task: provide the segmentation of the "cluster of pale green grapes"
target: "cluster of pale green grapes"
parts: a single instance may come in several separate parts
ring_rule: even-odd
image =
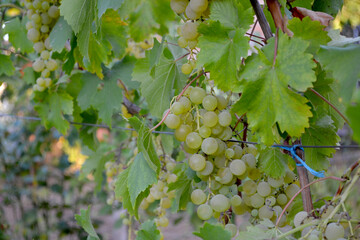
[[[157,216],[155,219],[155,222],[158,227],[167,227],[169,223],[169,220],[166,215],[166,209],[169,209],[171,207],[172,201],[175,197],[175,190],[169,191],[168,184],[175,182],[177,179],[177,175],[172,172],[176,165],[175,160],[170,157],[165,155],[161,155],[160,159],[163,165],[160,173],[158,182],[151,186],[149,195],[141,202],[140,207],[145,210],[153,203],[156,201],[159,201],[159,207],[154,210]]]
[[[153,47],[154,43],[154,39],[153,37],[149,37],[151,38],[145,40],[141,42],[136,42],[130,39],[127,44],[126,53],[134,55],[135,58],[144,58],[145,56],[145,50],[147,50]]]
[[[344,213],[336,213],[333,217],[334,221],[327,224],[325,231],[322,233],[317,229],[317,225],[310,226],[303,229],[301,234],[304,239],[309,240],[313,240],[324,239],[321,237],[325,236],[327,240],[338,240],[349,239],[345,238],[346,230],[349,226],[348,222],[345,222],[350,219],[347,214],[343,212]],[[317,212],[316,210],[314,214],[310,214],[304,211],[301,211],[296,214],[293,221],[294,227],[298,227],[304,224],[309,223],[317,219],[325,219],[330,216],[330,215],[334,210],[336,206],[329,204],[324,204]],[[339,221],[342,219],[346,220],[342,222]]]
[[[113,190],[115,190],[115,180],[118,175],[119,174],[124,170],[124,166],[122,163],[118,163],[113,161],[110,161],[105,163],[105,170],[107,179],[109,184],[109,188]],[[108,205],[112,205],[114,202],[115,198],[114,194],[112,194],[108,197],[107,202]]]
[[[208,17],[209,15],[209,1],[207,0],[171,0],[170,5],[172,9],[172,10],[178,14],[184,14],[184,15],[187,19],[194,20],[198,19],[201,17]]]
[[[23,4],[27,10],[27,16],[29,20],[26,24],[27,34],[27,38],[35,44],[33,46],[35,51],[39,54],[39,58],[34,61],[32,65],[33,69],[37,72],[41,72],[41,76],[36,80],[36,84],[34,86],[34,91],[43,91],[51,86],[52,82],[50,76],[51,72],[56,70],[58,68],[58,64],[55,59],[51,59],[51,50],[49,34],[52,28],[56,22],[59,17],[59,11],[56,0],[23,0]]]
[[[199,23],[190,21],[188,22],[178,28],[178,33],[180,36],[178,40],[178,45],[183,48],[185,48],[188,46],[191,50],[195,49],[196,46],[198,41],[197,39],[199,35],[197,31],[198,24]],[[187,75],[191,73],[195,67],[196,63],[193,56],[193,52],[191,52],[190,58],[191,58],[188,62],[182,65],[181,69],[183,73]]]
[[[239,215],[250,212],[254,219],[270,219],[275,222],[288,200],[299,190],[299,186],[295,183],[296,177],[294,173],[288,170],[285,177],[277,179],[266,177],[257,167],[257,160],[258,150],[252,144],[242,148],[236,143],[228,141],[232,138],[232,130],[230,126],[233,117],[227,109],[228,101],[220,95],[207,94],[205,90],[199,87],[189,87],[181,98],[171,105],[170,111],[163,122],[171,129],[175,129],[175,138],[183,142],[185,151],[192,154],[188,160],[189,167],[193,170],[202,181],[196,184],[196,188],[191,195],[192,202],[199,206],[197,210],[198,217],[203,220],[207,220],[213,217],[217,218],[229,214],[229,208],[234,213]],[[237,232],[236,227],[228,223],[225,227],[231,231],[234,236]],[[285,225],[286,219],[284,215],[280,224]]]

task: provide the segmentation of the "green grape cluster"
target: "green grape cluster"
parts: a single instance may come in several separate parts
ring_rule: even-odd
[[[339,240],[351,238],[349,231],[345,231],[349,228],[349,224],[347,221],[351,218],[344,212],[339,213],[335,213],[331,219],[329,219],[330,223],[327,224],[325,228],[321,232],[319,227],[315,224],[311,226],[307,227],[302,230],[301,235],[305,240],[321,239],[325,236],[327,240]],[[308,223],[315,220],[326,220],[335,209],[335,206],[331,204],[326,204],[321,207],[310,214],[304,211],[298,212],[295,216],[293,222],[295,228]],[[323,221],[318,221],[319,225]],[[345,220],[341,222],[341,220]]]
[[[154,39],[153,37],[149,37],[151,38],[145,40],[141,42],[136,42],[130,39],[128,40],[127,44],[126,53],[133,55],[134,57],[138,59],[146,57],[145,56],[145,50],[147,50],[153,47],[154,43]]]
[[[156,215],[155,222],[158,227],[167,227],[169,223],[169,220],[166,215],[166,210],[170,208],[172,204],[172,201],[175,197],[175,190],[169,191],[168,184],[175,182],[177,179],[177,175],[172,172],[175,168],[176,164],[175,160],[170,157],[166,155],[160,155],[160,159],[163,165],[160,172],[159,179],[156,183],[151,186],[149,195],[141,202],[140,207],[145,210],[149,208],[150,204],[156,203],[160,204],[155,210]]]
[[[259,170],[257,161],[258,151],[254,145],[248,145],[243,148],[236,143],[228,141],[232,138],[233,132],[231,128],[232,116],[228,108],[228,102],[222,95],[207,94],[205,90],[199,87],[189,87],[181,97],[171,105],[170,112],[167,111],[163,114],[168,114],[164,121],[165,125],[171,129],[175,129],[175,138],[184,143],[184,149],[187,153],[191,154],[188,159],[188,165],[202,181],[195,184],[195,188],[191,194],[191,201],[198,206],[197,211],[198,217],[203,220],[207,220],[213,217],[217,218],[221,216],[228,215],[230,211],[238,215],[248,212],[252,215],[254,219],[259,221],[266,218],[275,222],[281,213],[284,206],[288,201],[299,189],[295,174],[289,169],[284,177],[277,179],[268,177]],[[280,226],[286,224],[286,215],[281,220]],[[236,230],[231,232],[236,234]]]
[[[51,72],[56,70],[58,68],[58,64],[55,60],[51,58],[51,50],[49,34],[51,30],[55,24],[60,14],[59,9],[57,5],[57,1],[49,0],[23,0],[23,4],[27,10],[26,14],[29,20],[26,24],[27,34],[28,39],[33,42],[34,51],[35,50],[39,57],[34,61],[32,65],[33,69],[37,72],[41,72],[41,76],[36,80],[36,84],[33,87],[35,91],[43,91],[51,86],[52,82],[50,76]]]
[[[109,184],[109,188],[113,191],[115,190],[115,180],[117,175],[121,173],[124,169],[124,164],[112,161],[110,161],[105,163],[105,171],[107,179]],[[108,205],[112,205],[114,203],[115,197],[113,194],[108,197],[107,202]]]
[[[207,0],[171,0],[170,5],[172,9],[172,10],[178,14],[184,14],[184,15],[187,19],[194,20],[198,19],[202,17],[208,17],[209,13],[209,1]]]

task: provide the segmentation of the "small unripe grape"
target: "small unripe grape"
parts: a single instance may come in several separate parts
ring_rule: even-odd
[[[33,23],[30,21],[29,20],[26,24],[26,29],[28,30],[34,27]]]
[[[205,90],[199,87],[195,87],[191,90],[190,94],[190,98],[191,102],[195,103],[193,104],[198,104],[202,103],[202,101],[206,95],[206,94]]]
[[[187,75],[191,73],[193,69],[192,70],[192,66],[188,63],[186,63],[182,65],[181,70],[183,74]]]
[[[40,29],[40,30],[42,33],[46,33],[49,32],[49,26],[47,25],[42,25]]]
[[[51,50],[52,50],[52,48],[50,44],[50,38],[49,37],[45,39],[44,44],[46,48],[46,49]]]
[[[277,203],[280,205],[284,205],[286,204],[288,200],[285,194],[279,194],[277,197]]]
[[[183,105],[184,111],[185,112],[187,112],[191,110],[191,102],[187,97],[183,96],[177,101],[179,102]]]
[[[146,50],[152,48],[154,44],[153,38],[148,39],[150,40],[145,40],[139,43],[139,45],[142,49]]]
[[[35,60],[35,61],[32,66],[34,70],[34,71],[39,72],[40,72],[45,68],[45,64],[43,60],[42,59],[39,59]]]
[[[250,197],[252,206],[255,208],[259,208],[264,205],[265,199],[257,193],[256,193]]]
[[[50,24],[52,20],[47,13],[42,13],[41,16],[41,20],[42,24],[48,25],[49,24]]]
[[[232,121],[231,115],[229,111],[225,110],[226,111],[222,111],[218,116],[219,120],[219,124],[224,127],[226,127],[230,125],[231,123],[231,119]]]
[[[45,1],[43,2],[42,2],[41,6],[44,11],[45,9],[45,11],[49,9],[50,5],[49,6],[49,2]]]
[[[205,203],[207,197],[205,193],[200,189],[198,189],[194,190],[191,194],[191,200],[194,204],[199,205]]]
[[[255,168],[256,166],[256,157],[255,159],[254,155],[250,154],[246,154],[242,156],[241,160],[243,160],[247,165],[248,166],[251,168]]]
[[[183,37],[187,40],[193,40],[197,38],[198,37],[197,26],[198,28],[198,23],[192,22],[186,22],[183,26],[181,30],[182,36]]]
[[[168,115],[165,120],[164,122],[167,127],[171,129],[175,129],[179,127],[180,125],[180,117],[174,114],[168,114]]]
[[[242,198],[238,195],[234,195],[230,200],[231,204],[231,206],[236,207],[241,205],[243,201],[242,202]]]
[[[260,219],[269,218],[267,219],[273,218],[271,217],[275,214],[274,213],[271,209],[270,210],[268,206],[265,205],[263,206],[259,209],[259,217]]]
[[[187,40],[183,37],[179,37],[178,41],[178,45],[183,48],[186,48],[188,45],[188,40]]]
[[[43,87],[46,87],[46,84],[45,79],[40,77],[40,79],[39,77],[36,81],[36,84]]]
[[[258,210],[257,209],[253,209],[251,212],[251,216],[256,217],[258,216]]]
[[[44,60],[48,60],[50,56],[50,52],[46,50],[45,50],[41,52],[40,57]]]
[[[211,207],[207,204],[203,204],[199,206],[197,210],[197,214],[199,218],[203,220],[207,220],[211,218],[213,213],[213,211]]]
[[[222,133],[219,134],[218,137],[219,138],[224,141],[226,141],[232,138],[233,132],[232,134],[232,129],[229,127],[224,127]]]
[[[217,101],[216,97],[215,97],[211,95],[208,95],[203,99],[202,104],[204,108],[205,109],[209,111],[212,111],[216,109],[217,105]]]
[[[31,20],[35,23],[40,23],[41,22],[41,18],[39,14],[34,14],[31,16]]]
[[[274,206],[276,203],[276,198],[273,196],[268,196],[265,200],[265,205],[268,206]]]
[[[175,134],[174,134],[177,140],[178,139],[180,141],[185,141],[188,134],[192,132],[192,128],[188,125],[183,125],[185,124],[181,125],[175,130]]]
[[[202,142],[202,139],[199,134],[195,132],[192,132],[188,134],[186,138],[186,143],[190,148],[197,149],[201,146]]]
[[[234,175],[239,176],[245,173],[246,169],[246,165],[245,164],[242,160],[236,159],[231,162],[229,167],[231,171]]]
[[[188,45],[190,49],[195,49],[198,43],[198,40],[194,39],[196,40],[190,40],[188,41]],[[195,66],[193,65],[192,65],[193,67]]]
[[[201,17],[201,13],[197,12],[194,12],[191,8],[189,4],[188,4],[185,10],[185,14],[188,19],[195,20]]]
[[[230,192],[229,186],[224,186],[226,185],[222,186],[219,190],[220,195],[221,194],[226,195]]]
[[[34,43],[33,47],[36,52],[39,53],[41,53],[45,48],[45,44],[44,46],[43,42],[38,42]]]
[[[174,115],[179,115],[183,113],[184,112],[184,108],[183,104],[179,102],[176,102],[172,104],[171,109],[172,113],[176,114]]]
[[[284,178],[284,182],[288,184],[293,182],[295,180],[296,176],[292,171],[286,171],[285,177]]]
[[[180,14],[184,12],[185,12],[185,10],[188,4],[188,0],[171,0],[170,3],[171,8],[175,13]]]
[[[300,226],[303,222],[308,216],[308,213],[305,211],[301,211],[297,213],[294,218],[294,226],[296,227]]]
[[[204,170],[206,165],[206,161],[205,159],[202,155],[198,154],[194,154],[190,157],[189,162],[189,167],[195,171],[200,171]]]
[[[225,229],[231,233],[231,237],[235,237],[237,233],[237,226],[233,224],[226,224],[225,227]]]
[[[212,155],[213,154],[217,151],[218,147],[218,144],[215,138],[210,137],[205,139],[204,139],[202,143],[201,148],[204,153],[208,155]]]
[[[213,171],[214,168],[212,163],[210,161],[206,161],[206,163],[205,168],[201,171],[199,173],[204,176],[206,176],[210,175]]]
[[[215,126],[218,122],[218,117],[216,113],[212,111],[210,111],[206,112],[203,116],[203,122],[205,126],[210,127],[210,128],[215,127]]]
[[[199,135],[203,138],[207,138],[210,137],[211,133],[211,129],[210,128],[206,126],[201,126],[203,127],[200,127],[199,131]]]
[[[229,148],[225,150],[225,157],[229,159],[232,159],[234,157],[235,153],[235,151],[231,148]]]
[[[58,65],[56,61],[57,60],[51,59],[49,59],[46,63],[46,67],[49,71],[53,71],[57,69]]]
[[[331,223],[329,224],[328,224],[326,229],[325,231],[325,235],[328,240],[337,240],[339,238],[343,238],[345,233],[343,226],[339,224],[335,223]]]
[[[163,216],[159,218],[158,221],[158,225],[161,227],[167,227],[169,223],[169,221],[167,217],[165,216]]]
[[[221,194],[216,194],[218,195],[213,196],[210,201],[210,205],[214,211],[215,210],[217,212],[223,212],[230,208],[230,200],[225,196]]]
[[[231,182],[233,178],[233,176],[229,168],[221,168],[220,170],[219,168],[218,174],[217,172],[219,178],[220,178],[218,181],[223,184],[227,184]]]
[[[48,10],[48,14],[51,18],[55,18],[55,19],[59,17],[60,14],[59,11],[58,7],[53,5],[54,6],[51,6]]]
[[[260,182],[257,187],[257,191],[260,196],[265,197],[269,195],[270,195],[271,191],[271,189],[270,185],[266,182]]]
[[[40,91],[41,92],[45,90],[45,87],[43,86],[36,85],[37,87],[37,91]]]
[[[293,197],[300,189],[298,185],[294,184],[289,185],[285,190],[285,193],[286,195],[289,199]]]
[[[194,12],[203,12],[207,9],[208,5],[208,0],[190,0],[190,3],[189,4],[191,8]]]
[[[277,188],[281,187],[284,183],[284,181],[283,177],[279,178],[280,179],[276,179],[269,177],[268,178],[268,182],[273,188]]]
[[[40,37],[40,33],[37,29],[33,28],[32,28],[30,29],[29,29],[27,33],[27,37],[30,41],[34,42],[38,41]]]
[[[243,191],[249,196],[250,196],[256,193],[257,184],[252,180],[247,180],[249,181],[244,182],[243,187]]]
[[[50,76],[50,71],[49,70],[45,68],[42,72],[41,74],[41,78],[42,77],[46,78]]]
[[[33,3],[33,8],[36,9],[40,9],[41,7],[41,1],[37,0],[34,0]]]

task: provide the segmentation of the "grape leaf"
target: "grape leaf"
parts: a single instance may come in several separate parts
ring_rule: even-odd
[[[169,2],[166,0],[136,0],[138,1],[131,0],[127,0],[124,2],[133,1],[137,3],[131,6],[134,7],[130,10],[129,23],[130,30],[130,34],[134,41],[139,42],[144,40],[149,37],[152,33],[156,33],[162,35],[168,32],[167,24],[174,19],[175,15],[170,6]]]
[[[360,72],[360,68],[355,63],[360,62],[360,45],[350,45],[342,48],[338,47],[333,47],[321,46],[318,55],[317,59],[326,70],[333,73],[334,78],[339,82],[340,86],[340,95],[342,99],[346,102],[350,100],[352,96],[357,82],[359,77]]]
[[[127,44],[127,30],[126,23],[123,22],[117,12],[113,10],[109,10],[102,16],[101,21],[101,30],[103,37],[103,42],[110,44],[115,57],[120,58],[122,58],[125,53],[125,51]]]
[[[36,80],[35,73],[35,72],[32,67],[27,67],[23,70],[24,74],[22,78],[27,84],[34,84]]]
[[[13,45],[16,50],[18,49],[23,53],[29,53],[33,51],[33,44],[27,37],[27,31],[24,25],[25,21],[21,22],[20,22],[19,18],[15,18],[5,23],[4,31],[3,29],[4,33],[9,35],[9,42]]]
[[[349,106],[348,107],[346,111],[348,117],[350,122],[350,125],[353,131],[353,139],[360,143],[360,103],[357,103],[357,104]]]
[[[138,136],[137,143],[138,151],[143,153],[144,157],[147,161],[150,167],[157,173],[159,172],[160,168],[160,161],[156,152],[153,141],[152,140],[152,135],[149,130],[149,128],[144,125],[137,117],[130,117],[129,122],[134,129],[138,132]]]
[[[63,0],[60,9],[60,13],[72,28],[78,38],[78,44],[81,54],[87,58],[89,58],[89,42],[91,30],[91,26],[93,21],[95,17],[96,7],[96,0],[80,0],[76,1],[70,0]]]
[[[312,60],[312,55],[305,53],[304,52],[310,44],[303,40],[294,38],[290,40],[287,36],[281,35],[279,41],[276,62],[273,67],[274,39],[270,39],[268,45],[263,48],[263,52],[259,50],[259,54],[249,58],[245,63],[246,67],[241,74],[241,78],[246,79],[244,91],[239,101],[233,105],[232,111],[241,115],[247,113],[251,129],[259,134],[261,141],[267,145],[272,145],[275,135],[273,132],[273,128],[277,122],[281,131],[289,134],[294,137],[299,137],[309,125],[308,118],[312,116],[310,111],[310,107],[306,105],[307,99],[287,87],[290,86],[298,91],[305,91],[308,87],[312,87],[312,83],[316,80],[313,68],[315,64]]]
[[[103,173],[105,169],[104,167],[106,162],[111,160],[114,159],[114,153],[109,153],[110,149],[112,148],[107,145],[103,144],[94,151],[88,150],[84,153],[89,156],[88,157],[85,161],[81,168],[81,177],[83,178],[92,173],[93,173],[95,184],[96,182],[95,191],[99,191],[101,190],[101,186],[103,179]]]
[[[307,50],[307,52],[314,54],[319,50],[320,46],[321,45],[325,45],[331,40],[327,33],[324,29],[324,26],[318,21],[311,21],[310,17],[306,17],[301,20],[298,18],[293,18],[293,19],[289,21],[288,28],[289,29],[294,33],[294,37],[297,37],[310,42],[310,44]]]
[[[14,74],[15,69],[12,62],[10,58],[11,57],[6,55],[0,54],[0,75],[5,74],[5,75],[10,76]]]
[[[339,84],[333,81],[333,79],[329,78],[327,73],[319,67],[316,70],[317,80],[314,85],[313,89],[319,93],[330,102],[341,112],[345,112],[345,107],[341,101],[339,95],[338,96],[339,90]],[[306,91],[305,95],[309,100],[312,105],[313,109],[313,114],[326,115],[330,115],[334,122],[334,126],[338,129],[342,127],[344,123],[344,119],[327,103],[321,99],[321,98],[311,91]]]
[[[130,166],[129,168],[129,172],[127,185],[129,190],[130,198],[133,207],[135,207],[137,197],[138,197],[140,193],[144,191],[150,186],[157,181],[157,175],[155,171],[150,167],[144,156],[142,152],[138,153],[133,162]]]
[[[136,240],[160,240],[161,238],[160,232],[157,228],[154,221],[150,220],[148,220],[143,223],[142,223],[138,232],[137,233]]]
[[[271,147],[273,148],[269,148],[262,153],[260,155],[259,160],[258,158],[260,168],[264,173],[273,178],[279,178],[285,175],[286,171],[287,161],[288,163],[289,156],[282,153],[279,148],[275,148]]]
[[[78,224],[88,233],[91,240],[96,239],[100,240],[100,239],[95,230],[91,222],[90,214],[91,208],[91,206],[89,205],[87,210],[83,209],[80,210],[80,214],[75,214],[75,218]]]
[[[212,22],[208,25],[202,24],[198,27],[198,32],[202,34],[199,38],[199,42],[198,45],[201,50],[198,56],[197,66],[204,65],[205,69],[210,71],[211,77],[219,88],[225,91],[234,89],[238,81],[237,72],[240,66],[242,57],[247,56],[249,47],[248,38],[244,36],[246,29],[237,29],[229,33],[219,22]]]
[[[126,56],[120,61],[114,64],[111,69],[113,75],[118,77],[118,79],[122,81],[125,85],[127,89],[138,89],[140,86],[139,82],[133,81],[132,80],[132,74],[135,64],[136,60],[132,57]]]
[[[306,129],[304,133],[301,138],[304,145],[315,145],[319,146],[324,145],[336,145],[340,140],[339,136],[337,135],[335,126],[333,125],[333,121],[330,116],[327,115],[323,116],[318,116],[310,120],[310,127]],[[327,158],[333,156],[331,155],[337,151],[332,148],[306,148],[305,153],[306,163],[311,167],[316,170],[320,170],[327,169],[329,165]]]
[[[134,81],[140,82],[141,93],[145,98],[148,104],[151,113],[157,117],[162,117],[163,112],[168,109],[174,93],[178,92],[184,87],[186,80],[185,75],[181,73],[180,65],[184,61],[175,61],[175,58],[170,51],[166,47],[161,55],[158,63],[150,70],[150,56],[148,53],[146,58],[138,61],[135,65],[132,76]],[[172,54],[170,60],[169,57],[163,53],[168,53]]]
[[[106,11],[107,9],[111,9],[116,10],[120,8],[124,1],[125,0],[98,0],[97,4],[98,10],[98,18],[100,19]]]
[[[321,0],[315,0],[312,7],[312,10],[316,11],[323,12],[327,13],[333,16],[335,16],[341,9],[343,5],[343,0],[329,0],[325,1]]]
[[[47,128],[53,127],[54,126],[60,133],[65,134],[69,128],[70,125],[68,121],[64,118],[63,114],[72,114],[73,110],[73,103],[72,98],[69,94],[65,93],[58,92],[54,92],[49,95],[46,95],[44,99],[36,104],[34,108],[39,114],[42,120],[42,124]]]
[[[50,44],[54,51],[61,52],[63,49],[67,40],[72,38],[73,35],[71,27],[68,24],[63,17],[59,17],[59,18],[52,30],[49,36],[50,38]]]
[[[226,28],[234,29],[239,28],[248,29],[253,22],[253,13],[252,8],[245,8],[241,2],[232,0],[227,0],[223,1],[215,1],[211,3],[210,18],[211,20],[218,21]]]
[[[91,107],[95,108],[99,113],[99,118],[108,125],[111,126],[112,119],[111,121],[112,116],[115,111],[120,109],[122,101],[122,93],[120,89],[117,84],[117,76],[112,74],[111,70],[106,70],[105,73],[106,77],[102,81],[96,76],[85,72],[82,76],[82,80],[83,86],[78,95],[77,100],[80,107],[83,111]],[[97,89],[99,85],[102,86],[101,89]]]
[[[168,191],[176,190],[176,197],[174,201],[174,207],[176,211],[184,209],[186,209],[187,205],[190,200],[190,197],[192,189],[191,185],[192,179],[191,179],[186,175],[185,171],[180,171],[182,172],[177,173],[177,180],[174,182],[169,184],[168,187]]]
[[[102,67],[102,63],[107,64],[108,62],[108,56],[111,52],[110,49],[106,49],[101,40],[97,39],[97,38],[94,34],[90,34],[89,43],[88,55],[89,59],[84,59],[84,64],[87,70],[92,73],[96,73],[97,76],[102,79],[103,78]]]
[[[218,239],[227,240],[231,240],[231,234],[229,231],[225,230],[223,226],[217,225],[213,225],[209,223],[205,222],[204,226],[202,228],[201,227],[199,232],[194,232],[194,234],[204,240],[220,240]]]

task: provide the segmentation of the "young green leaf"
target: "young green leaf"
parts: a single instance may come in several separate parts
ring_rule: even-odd
[[[289,160],[289,156],[285,154],[281,153],[280,149],[276,148],[268,148],[268,149],[261,153],[258,162],[259,160],[259,166],[262,171],[269,176],[273,178],[279,178],[285,175],[286,165],[287,167],[287,161]]]
[[[216,240],[220,239],[225,240],[231,240],[231,234],[229,231],[225,230],[223,226],[219,225],[213,225],[209,223],[205,222],[204,226],[202,228],[201,227],[199,232],[194,232],[194,234],[204,240]]]
[[[87,210],[83,209],[80,210],[80,214],[75,214],[75,218],[77,222],[89,235],[90,239],[95,239],[100,240],[100,239],[95,230],[91,222],[90,214],[91,208],[91,206],[89,205]]]
[[[72,30],[68,23],[67,23],[63,17],[60,17],[53,28],[49,36],[50,38],[50,44],[54,51],[61,52],[63,49],[65,45],[66,41],[72,38],[73,34]]]
[[[3,28],[4,34],[9,34],[9,42],[13,45],[15,49],[19,49],[21,53],[29,53],[33,51],[33,45],[31,41],[27,39],[27,31],[24,24],[25,21],[20,22],[19,18],[15,18],[7,22],[6,22],[4,30]]]
[[[148,220],[143,223],[142,223],[138,232],[137,233],[136,240],[159,240],[161,239],[160,232],[157,228],[154,221],[150,220]]]
[[[10,58],[11,57],[6,55],[0,54],[0,75],[5,74],[5,75],[10,76],[14,74],[15,69],[12,62]]]

